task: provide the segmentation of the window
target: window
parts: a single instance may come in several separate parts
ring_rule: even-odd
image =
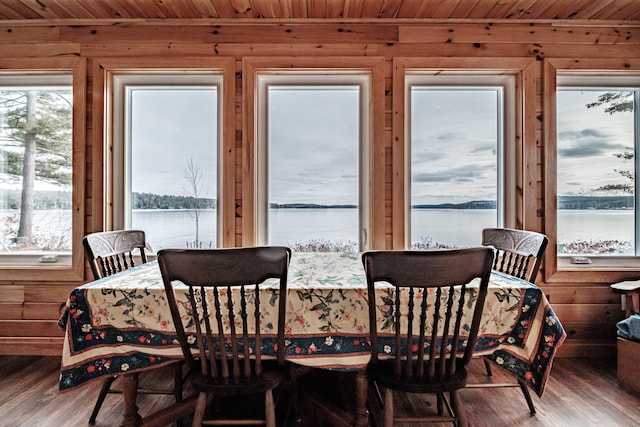
[[[2,60],[0,76],[0,268],[14,280],[33,279],[34,275],[45,280],[74,280],[82,277],[82,247],[77,245],[82,236],[84,209],[77,209],[84,195],[83,187],[84,131],[84,83],[79,81],[84,78],[85,60],[74,59],[60,61],[61,70],[42,67],[47,61],[31,60]],[[47,269],[47,273],[36,273]]]
[[[117,113],[114,118],[114,183],[115,195],[113,217],[114,228],[144,229],[153,250],[170,247],[210,248],[219,246],[218,169],[221,109],[222,75],[213,72],[186,74],[159,72],[144,74],[114,74],[114,109]]]
[[[513,224],[514,206],[506,202],[506,194],[513,194],[513,170],[515,161],[513,144],[515,132],[515,78],[511,76],[448,75],[436,76],[408,72],[406,76],[406,95],[409,112],[406,116],[408,133],[407,179],[410,185],[408,234],[412,248],[422,249],[479,246],[482,228]]]
[[[370,76],[364,73],[349,75],[337,73],[328,73],[322,76],[291,73],[287,75],[260,74],[258,78],[258,103],[261,112],[258,117],[259,138],[258,145],[258,170],[259,196],[258,221],[259,243],[287,245],[299,251],[333,251],[356,252],[367,245],[368,222],[366,202],[367,182],[367,132]]]
[[[558,85],[556,96],[557,210],[557,253],[560,263],[566,266],[589,266],[640,255],[638,206],[636,177],[639,165],[636,153],[638,147],[640,116],[637,106],[640,99],[640,77],[624,76],[596,76],[568,74],[559,74],[557,79]]]

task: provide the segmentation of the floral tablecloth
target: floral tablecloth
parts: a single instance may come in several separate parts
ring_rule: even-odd
[[[153,261],[118,274],[86,284],[73,290],[67,302],[66,311],[58,324],[66,330],[59,387],[64,391],[104,375],[120,374],[154,368],[181,358],[181,351],[176,339],[172,320],[157,262]],[[337,253],[294,253],[289,268],[286,322],[285,329],[288,359],[298,364],[329,369],[362,369],[368,363],[370,352],[368,337],[369,325],[366,281],[360,255]],[[556,350],[567,336],[541,290],[531,283],[493,272],[483,315],[476,351],[526,379],[538,395],[542,394]],[[380,353],[393,353],[392,329],[387,321],[388,303],[393,296],[391,290],[383,285],[376,291],[378,328],[381,335]],[[260,313],[266,318],[277,319],[277,313],[267,305]],[[271,331],[266,330],[261,332],[267,344]],[[262,353],[274,352],[267,346]]]

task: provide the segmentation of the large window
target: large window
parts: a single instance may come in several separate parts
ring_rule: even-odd
[[[557,107],[557,254],[569,263],[575,265],[588,265],[598,260],[636,256],[640,255],[638,201],[636,197],[638,164],[637,160],[639,115],[638,104],[640,97],[640,78],[634,77],[596,76],[579,76],[571,75],[558,75]]]
[[[116,113],[114,127],[114,186],[116,194],[113,216],[115,228],[144,229],[153,250],[170,247],[210,248],[218,246],[218,144],[220,128],[221,76],[216,74],[155,74],[115,75],[114,80],[114,104]]]
[[[367,221],[363,204],[366,168],[362,166],[367,151],[363,136],[366,132],[369,76],[365,75],[334,75],[316,76],[267,74],[259,77],[258,103],[262,108],[258,123],[260,131],[259,148],[259,243],[287,245],[299,251],[335,251],[356,252],[366,245]]]
[[[410,183],[409,227],[412,247],[419,249],[466,247],[480,245],[482,228],[500,226],[513,221],[513,207],[505,203],[505,194],[512,194],[513,177],[513,143],[509,144],[505,141],[514,141],[514,76],[433,76],[408,74],[406,78],[406,96],[409,109],[407,129],[409,133],[408,179]]]

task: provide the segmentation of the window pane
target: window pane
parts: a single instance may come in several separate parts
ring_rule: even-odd
[[[413,248],[462,247],[475,246],[481,244],[481,229],[498,225],[498,159],[501,117],[502,93],[501,89],[476,87],[468,88],[413,86],[411,90],[410,140],[411,158],[411,242]]]
[[[321,250],[358,251],[359,191],[359,86],[268,86],[268,200],[269,204],[268,223],[268,240],[270,244],[288,245],[297,250]]]
[[[557,92],[557,190],[558,198],[557,225],[559,254],[608,255],[634,255],[634,216],[634,119],[633,91],[611,89],[575,89],[563,88]],[[621,107],[615,108],[616,103],[622,103]]]
[[[71,85],[50,87],[34,86],[13,87],[0,85],[0,252],[4,255],[16,255],[23,258],[33,257],[32,262],[69,262],[72,245],[72,100]],[[1,263],[16,263],[16,257],[3,256]]]
[[[154,250],[169,247],[194,247],[207,248],[216,246],[217,144],[217,88],[213,86],[207,87],[167,87],[144,88],[132,86],[128,91],[130,154],[130,183],[129,188],[130,228],[144,230]]]

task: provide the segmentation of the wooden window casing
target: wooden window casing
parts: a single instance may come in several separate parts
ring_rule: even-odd
[[[259,73],[287,73],[312,74],[369,73],[371,83],[370,92],[370,104],[367,109],[367,121],[369,129],[365,133],[368,154],[364,160],[369,179],[361,207],[367,216],[364,223],[368,224],[366,249],[383,249],[385,245],[384,154],[384,62],[382,58],[288,58],[284,57],[272,58],[243,58],[243,113],[245,119],[243,123],[242,190],[242,246],[249,246],[259,244],[259,201],[258,164],[259,160],[257,143],[260,131],[257,127],[258,107],[257,102]]]
[[[73,106],[72,111],[72,209],[71,215],[72,227],[72,248],[70,264],[60,265],[53,263],[32,264],[21,266],[12,265],[0,266],[0,274],[4,277],[10,277],[12,282],[34,281],[51,282],[58,282],[80,280],[84,278],[84,253],[81,241],[85,231],[85,165],[86,123],[86,58],[57,57],[53,58],[0,58],[0,73],[5,73],[13,75],[25,75],[70,73],[72,77]]]
[[[405,249],[410,246],[410,237],[407,232],[409,187],[406,176],[408,149],[407,122],[406,77],[408,73],[418,72],[427,75],[513,75],[515,79],[515,122],[513,126],[514,140],[505,140],[504,144],[513,144],[513,155],[503,161],[513,161],[516,165],[505,165],[514,170],[515,181],[511,186],[515,194],[505,195],[513,205],[508,225],[513,228],[538,229],[537,220],[531,213],[536,211],[536,181],[535,168],[528,164],[536,159],[535,128],[535,61],[529,58],[469,58],[465,61],[461,61],[457,58],[398,58],[393,60],[393,156],[392,163],[393,177],[392,198],[393,202],[392,219],[393,249]]]
[[[640,59],[612,58],[602,59],[548,58],[544,60],[544,84],[543,95],[545,116],[544,124],[545,157],[544,170],[545,234],[550,238],[544,259],[544,281],[548,283],[576,282],[585,283],[613,283],[624,280],[637,279],[640,257],[606,257],[602,260],[589,264],[559,265],[558,249],[557,210],[557,123],[556,95],[558,75],[597,76],[640,76]]]
[[[143,62],[135,58],[109,58],[95,61],[93,86],[94,95],[105,94],[106,98],[101,96],[94,96],[93,121],[94,125],[93,164],[104,164],[104,172],[99,168],[93,172],[92,191],[93,197],[90,203],[93,214],[92,230],[111,230],[115,226],[113,209],[116,192],[114,188],[114,135],[113,102],[114,76],[123,74],[188,73],[214,72],[221,74],[223,82],[219,91],[221,109],[217,112],[223,117],[219,120],[218,181],[218,244],[222,247],[235,247],[235,168],[236,147],[235,142],[235,61],[231,58],[146,58]]]

